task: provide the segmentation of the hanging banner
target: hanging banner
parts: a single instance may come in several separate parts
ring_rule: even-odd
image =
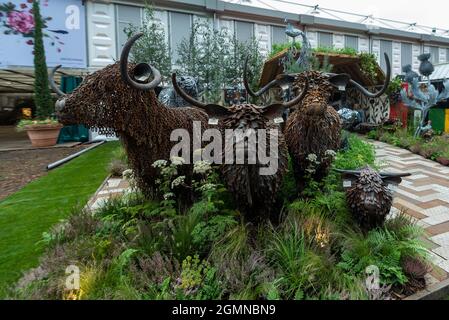
[[[86,68],[86,42],[85,9],[81,0],[40,0],[41,15],[44,23],[43,31],[47,65],[51,67],[60,64],[64,67],[75,68]],[[33,66],[34,34],[35,21],[32,12],[32,6],[33,0],[0,0],[0,68],[16,66]]]

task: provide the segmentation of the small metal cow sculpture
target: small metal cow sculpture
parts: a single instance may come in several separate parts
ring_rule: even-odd
[[[178,86],[175,73],[172,77],[173,86],[177,93],[193,106],[205,111],[209,116],[210,121],[214,121],[224,138],[225,147],[220,156],[222,160],[221,174],[226,186],[231,193],[240,211],[245,214],[247,220],[255,223],[269,216],[275,203],[277,193],[280,189],[283,178],[288,168],[288,149],[279,126],[277,122],[282,120],[284,110],[300,102],[304,97],[306,90],[288,103],[270,105],[262,107],[251,104],[232,105],[229,109],[220,105],[201,103],[188,95]],[[259,150],[244,141],[246,136],[250,142],[250,135],[254,135],[257,130],[257,145],[263,145],[264,156],[268,154],[277,162],[277,170],[274,174],[260,175],[260,169],[268,166],[260,160]],[[247,157],[243,164],[235,163],[231,164],[225,163],[225,155],[229,153],[227,148],[232,148],[233,154],[243,154]],[[225,134],[225,129],[241,130],[244,137],[239,141],[237,136],[229,137]],[[273,133],[277,135],[278,143],[277,150],[272,149],[271,138]],[[266,134],[261,140],[260,129],[264,130]],[[254,162],[245,161],[254,155]]]
[[[342,173],[344,187],[346,192],[346,197],[349,208],[354,218],[357,222],[362,230],[366,232],[383,225],[391,208],[393,200],[393,191],[402,181],[402,177],[410,176],[410,173],[401,173],[397,174],[377,172],[368,166],[360,170],[335,170]]]

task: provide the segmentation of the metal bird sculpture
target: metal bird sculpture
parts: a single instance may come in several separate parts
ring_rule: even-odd
[[[287,26],[285,30],[286,35],[292,38],[293,40],[294,43],[296,38],[297,37],[303,33],[302,31],[298,29],[293,27],[290,22],[289,23],[287,19],[285,19],[285,21],[287,24]]]
[[[312,54],[311,45],[305,33],[301,32],[302,41],[302,45],[300,55],[297,61],[298,66],[299,65],[302,70],[306,71],[310,71],[311,69]]]
[[[409,64],[402,67],[402,71],[405,73],[405,80],[406,82],[411,84],[415,78],[419,78],[420,77],[419,74],[412,70],[412,66]]]
[[[419,66],[419,71],[421,74],[422,75],[428,77],[434,72],[434,67],[432,63],[428,60],[431,58],[431,54],[430,53],[426,53],[419,56],[418,55],[418,60],[421,61],[420,68]]]

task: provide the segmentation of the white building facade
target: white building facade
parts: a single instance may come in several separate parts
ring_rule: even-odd
[[[313,47],[353,48],[359,52],[369,52],[376,55],[381,66],[385,69],[384,52],[389,55],[393,68],[393,75],[402,74],[402,65],[411,64],[416,71],[419,66],[418,56],[422,53],[431,53],[433,64],[449,62],[449,38],[431,35],[385,28],[369,28],[363,24],[327,19],[309,15],[295,14],[246,6],[217,0],[155,0],[156,18],[164,27],[166,32],[166,40],[172,52],[172,63],[176,62],[177,56],[176,49],[183,38],[189,35],[192,24],[196,19],[206,19],[217,28],[226,28],[240,40],[247,40],[255,37],[259,42],[262,52],[267,55],[270,51],[272,44],[286,42],[284,18],[296,24],[295,27],[305,30]],[[127,39],[123,29],[130,24],[139,25],[145,20],[143,16],[143,1],[112,1],[86,1],[88,66],[90,70],[104,67],[118,59],[121,48]]]

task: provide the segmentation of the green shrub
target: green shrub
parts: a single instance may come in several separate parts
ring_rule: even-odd
[[[352,170],[361,168],[368,165],[375,167],[375,151],[373,145],[362,140],[355,135],[350,135],[349,140],[349,150],[343,151],[338,152],[333,165],[335,168],[348,170]]]
[[[366,268],[373,265],[378,267],[380,272],[380,280],[382,284],[397,285],[402,285],[406,284],[408,280],[402,269],[401,260],[405,257],[426,257],[427,255],[425,247],[417,237],[417,227],[404,226],[397,228],[388,229],[388,224],[385,229],[379,229],[371,231],[365,236],[354,233],[349,233],[344,244],[344,249],[341,256],[342,259],[338,266],[347,272],[357,275],[361,275],[365,273]],[[389,226],[396,226],[398,222],[392,221]]]

